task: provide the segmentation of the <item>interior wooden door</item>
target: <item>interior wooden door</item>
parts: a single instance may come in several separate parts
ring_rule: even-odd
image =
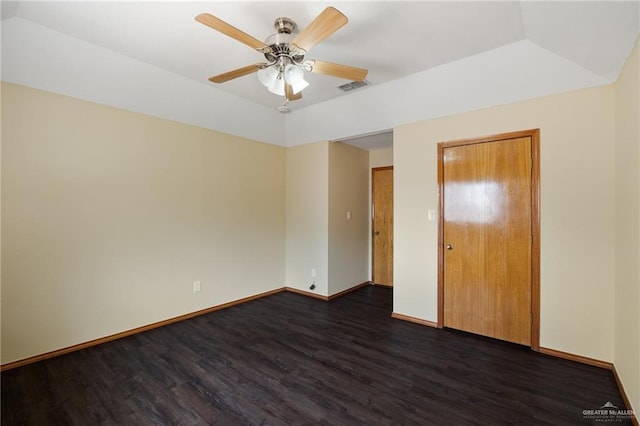
[[[389,286],[393,286],[393,167],[372,168],[372,265],[372,279],[374,283]]]
[[[444,265],[444,326],[530,346],[532,342],[532,170],[532,141],[530,135],[511,139],[442,147],[443,246],[442,250]]]

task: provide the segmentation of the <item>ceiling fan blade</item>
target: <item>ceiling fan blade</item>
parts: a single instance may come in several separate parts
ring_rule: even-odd
[[[361,81],[365,79],[368,73],[368,70],[361,68],[343,65],[327,62],[315,60],[312,66],[311,71],[315,73],[323,74],[355,81]]]
[[[313,47],[331,35],[348,22],[347,17],[333,7],[327,7],[324,11],[313,20],[304,30],[299,33],[291,43],[296,47],[307,52]]]
[[[301,91],[295,94],[293,93],[293,89],[290,85],[285,83],[285,95],[286,99],[290,101],[302,99],[302,93]]]
[[[209,80],[215,83],[221,83],[256,72],[268,64],[254,64],[240,68],[221,74],[209,78]]]
[[[245,44],[257,50],[262,50],[269,49],[265,43],[253,37],[220,19],[208,13],[203,13],[195,17],[195,20],[205,25]]]

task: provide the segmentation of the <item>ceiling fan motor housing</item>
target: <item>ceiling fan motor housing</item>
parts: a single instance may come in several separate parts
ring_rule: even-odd
[[[303,61],[305,55],[292,52],[289,46],[295,37],[294,37],[293,33],[297,27],[295,23],[292,19],[285,17],[279,17],[274,22],[274,28],[278,31],[265,39],[265,43],[271,50],[264,53],[266,59],[271,63],[276,62],[281,57],[288,57],[295,63],[299,63]]]

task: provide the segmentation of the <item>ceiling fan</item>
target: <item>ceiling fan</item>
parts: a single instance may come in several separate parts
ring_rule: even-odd
[[[334,33],[348,22],[347,17],[335,8],[327,6],[304,30],[294,35],[297,26],[294,21],[285,17],[278,18],[273,22],[277,32],[271,35],[263,42],[240,30],[226,22],[208,13],[203,13],[195,17],[195,20],[211,28],[245,44],[263,54],[267,62],[253,64],[211,77],[209,80],[215,83],[223,83],[233,79],[257,72],[259,81],[272,93],[285,97],[285,107],[289,101],[301,99],[301,91],[310,84],[304,80],[304,72],[312,72],[357,81],[363,81],[368,73],[366,69],[305,58],[306,54],[316,45]]]

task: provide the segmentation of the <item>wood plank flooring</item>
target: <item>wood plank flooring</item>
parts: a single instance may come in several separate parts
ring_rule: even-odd
[[[5,372],[1,375],[2,425],[89,425],[100,424],[137,425],[195,425],[199,424],[248,425],[328,424],[333,425],[569,425],[597,423],[583,417],[583,410],[599,408],[609,401],[621,409],[625,407],[610,371],[536,353],[525,347],[449,330],[440,330],[392,319],[392,289],[368,286],[328,303],[291,293],[280,293],[84,350]]]

